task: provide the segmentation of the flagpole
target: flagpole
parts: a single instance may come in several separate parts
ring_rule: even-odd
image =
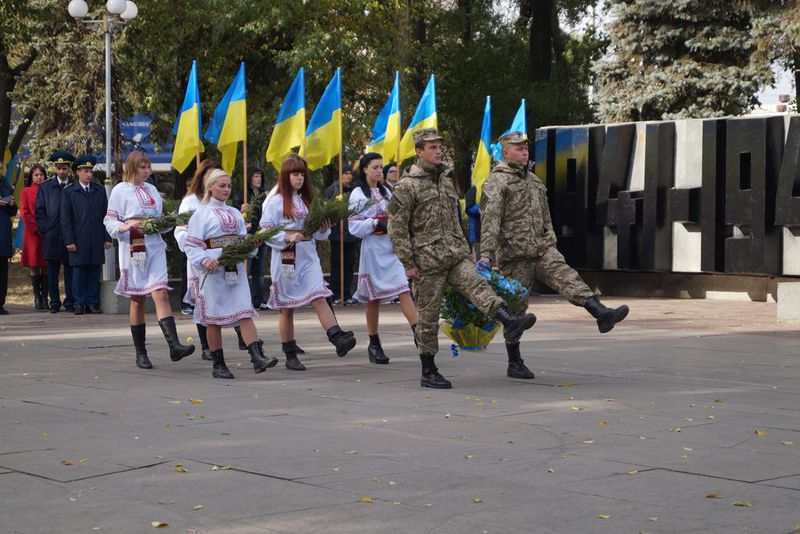
[[[345,293],[344,262],[344,224],[348,223],[347,219],[340,222],[340,299],[343,306],[346,299]],[[339,185],[339,194],[342,199],[343,197],[343,140],[342,127],[343,117],[339,122],[339,130],[338,134],[340,139],[340,147],[338,161]]]
[[[242,151],[243,167],[243,199],[245,204],[249,203],[248,202],[248,194],[249,186],[248,182],[249,178],[247,174],[248,170],[247,142],[245,139],[242,143],[243,153]],[[262,186],[263,189],[263,182]]]

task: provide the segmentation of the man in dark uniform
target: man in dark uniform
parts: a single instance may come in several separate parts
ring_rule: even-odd
[[[92,172],[97,160],[91,156],[82,156],[73,163],[72,167],[79,180],[69,185],[63,190],[61,210],[61,224],[64,242],[69,255],[69,263],[73,272],[73,287],[75,298],[74,314],[79,315],[86,313],[101,313],[99,305],[99,287],[101,267],[105,261],[105,249],[111,248],[112,240],[106,230],[103,222],[107,209],[107,199],[104,187],[92,181]]]
[[[44,257],[48,264],[48,280],[50,300],[49,304],[51,313],[57,313],[62,305],[59,293],[59,273],[63,263],[64,268],[65,298],[63,305],[66,311],[74,311],[74,301],[72,289],[72,270],[69,263],[69,257],[63,239],[60,217],[61,201],[62,192],[65,187],[75,181],[70,178],[70,166],[75,159],[73,155],[65,151],[54,151],[49,160],[54,163],[56,171],[56,177],[41,183],[35,205],[35,216],[39,230],[43,237]]]

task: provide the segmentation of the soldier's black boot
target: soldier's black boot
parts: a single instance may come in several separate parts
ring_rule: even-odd
[[[506,346],[508,357],[508,363],[507,376],[512,378],[525,379],[534,379],[535,377],[534,373],[528,369],[523,360],[520,353],[520,346],[518,342],[513,344],[506,344]]]
[[[292,341],[282,343],[282,349],[286,357],[285,365],[287,369],[298,371],[305,371],[306,367],[302,363],[297,356],[296,343],[293,339]]]
[[[516,342],[519,340],[523,332],[533,326],[536,321],[536,316],[530,313],[519,315],[513,315],[507,306],[501,306],[496,312],[495,317],[504,325],[504,339]]]
[[[212,373],[212,378],[228,379],[232,379],[235,377],[228,368],[225,362],[224,357],[223,348],[215,351],[208,351],[213,362]]]
[[[139,325],[131,325],[131,331],[136,353],[136,366],[142,369],[152,369],[153,367],[149,359],[146,348],[146,324],[141,324]]]
[[[369,335],[368,355],[370,363],[381,364],[388,364],[390,359],[386,356],[381,344],[380,339],[378,334],[373,335]]]
[[[235,326],[234,329],[237,335],[238,340],[239,350],[248,350],[248,346],[245,342],[242,336],[241,331],[239,326]]]
[[[174,317],[170,316],[158,321],[170,350],[170,359],[174,362],[176,362],[187,356],[191,355],[195,349],[195,345],[184,345],[180,343],[176,329]]]
[[[336,350],[337,356],[341,357],[345,356],[348,352],[354,348],[356,344],[356,340],[352,331],[342,331],[339,325],[334,325],[326,331],[327,336],[330,342],[335,346]]]
[[[202,351],[201,356],[202,360],[213,361],[212,352],[209,348],[207,336],[207,326],[200,324],[196,324],[197,329]]]
[[[584,307],[597,321],[598,328],[601,333],[605,333],[613,329],[616,323],[620,322],[626,318],[629,312],[629,307],[626,305],[622,305],[616,308],[606,308],[595,295],[586,301]]]
[[[422,364],[422,372],[420,386],[437,389],[448,389],[452,388],[452,383],[439,374],[438,369],[435,365],[434,360],[434,356],[430,355],[420,355],[420,359]]]
[[[272,357],[268,358],[264,355],[263,350],[262,343],[259,339],[247,345],[247,350],[251,357],[251,362],[256,373],[262,373],[268,368],[274,367],[277,363],[277,358]]]

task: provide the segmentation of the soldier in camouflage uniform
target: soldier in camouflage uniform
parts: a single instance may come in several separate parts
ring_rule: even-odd
[[[408,278],[413,280],[413,296],[419,311],[419,320],[414,330],[415,338],[422,364],[421,386],[444,389],[452,387],[451,383],[439,374],[434,362],[435,355],[438,350],[438,322],[445,284],[449,284],[468,297],[483,314],[496,317],[503,323],[505,337],[512,339],[517,338],[536,321],[533,314],[513,315],[504,302],[476,272],[474,263],[470,259],[470,249],[459,221],[458,197],[452,182],[452,170],[441,163],[442,153],[441,138],[435,129],[421,129],[414,133],[417,160],[404,174],[402,179],[394,190],[389,206],[389,218],[388,231],[397,254],[404,266]]]
[[[538,177],[529,170],[529,153],[526,136],[518,132],[510,132],[500,137],[504,160],[495,166],[482,188],[481,209],[482,228],[481,241],[481,261],[498,269],[502,275],[520,281],[525,288],[531,288],[536,278],[568,298],[572,304],[585,307],[596,319],[601,334],[609,331],[627,316],[629,309],[624,305],[614,309],[606,308],[574,269],[570,267],[556,247],[556,239],[550,216],[545,186]],[[507,375],[519,378],[534,378],[533,373],[525,366],[520,354],[518,339],[506,339],[509,362]]]

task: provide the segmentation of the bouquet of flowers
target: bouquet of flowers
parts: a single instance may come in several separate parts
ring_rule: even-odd
[[[497,320],[493,317],[489,317],[480,312],[466,297],[457,291],[451,286],[446,286],[444,294],[444,299],[440,312],[444,322],[442,329],[447,336],[455,342],[452,348],[455,356],[458,349],[477,352],[484,351],[496,334],[500,326]],[[527,300],[529,292],[516,280],[506,278],[482,264],[478,264],[477,271],[489,284],[496,294],[505,300],[510,308],[514,309]]]
[[[343,195],[338,195],[329,199],[324,199],[320,194],[314,197],[308,208],[308,213],[304,221],[302,232],[304,236],[309,237],[320,229],[326,220],[331,222],[334,225],[342,221],[346,221],[350,216],[358,214],[366,210],[370,207],[375,204],[375,200],[371,199],[359,206],[351,210],[349,206],[349,199]]]
[[[237,267],[239,263],[246,261],[255,247],[255,241],[260,241],[264,242],[269,240],[285,228],[282,226],[276,226],[269,229],[261,229],[255,233],[244,236],[238,242],[227,245],[222,248],[222,254],[216,259],[219,263],[226,271],[226,281],[233,283],[238,277]],[[202,287],[207,277],[211,271],[207,271],[203,278]]]
[[[194,212],[193,210],[183,213],[179,213],[176,211],[157,217],[146,217],[142,219],[139,224],[139,229],[145,234],[163,233],[173,229],[177,226],[186,225]]]

